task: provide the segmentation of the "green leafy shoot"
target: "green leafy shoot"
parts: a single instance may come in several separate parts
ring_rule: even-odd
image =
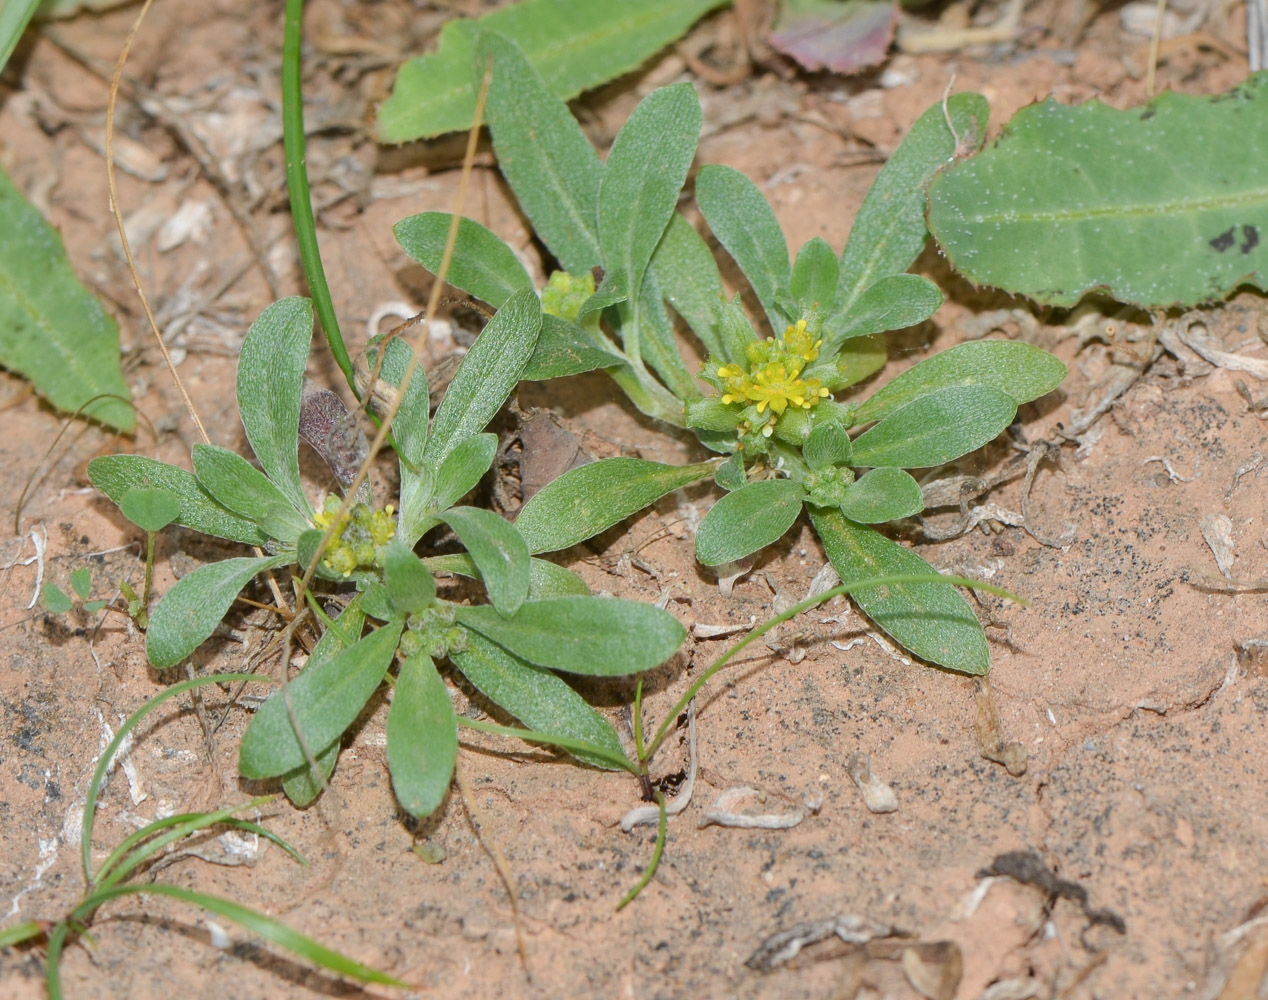
[[[145,870],[150,862],[172,846],[189,837],[211,829],[227,827],[257,834],[274,842],[302,864],[303,860],[291,845],[258,823],[237,818],[240,813],[256,810],[273,800],[268,795],[212,812],[180,814],[157,820],[134,832],[117,845],[94,871],[91,858],[96,812],[105,781],[120,749],[142,720],[166,700],[207,685],[243,681],[268,681],[263,675],[230,673],[190,679],[169,687],[146,702],[122,724],[100,758],[88,787],[81,823],[81,854],[85,893],[64,915],[47,921],[25,921],[0,932],[0,948],[44,938],[47,944],[46,984],[52,1000],[62,1000],[60,962],[65,946],[77,937],[88,937],[88,928],[101,907],[125,895],[164,895],[231,920],[250,932],[327,971],[350,979],[405,988],[406,983],[323,946],[271,917],[236,902],[147,879],[132,884],[126,880]]]

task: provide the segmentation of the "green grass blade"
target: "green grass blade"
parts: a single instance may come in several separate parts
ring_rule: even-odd
[[[4,69],[10,57],[39,4],[41,0],[6,0],[0,6],[0,72]]]
[[[156,895],[169,897],[209,911],[235,923],[265,940],[317,966],[354,980],[403,987],[408,985],[394,977],[374,969],[326,947],[270,917],[234,902],[165,883],[119,885],[88,896],[73,912],[73,917],[82,918],[114,899],[131,895]],[[52,948],[50,942],[50,970],[52,966]]]
[[[44,925],[37,921],[26,921],[0,931],[0,949],[9,948],[40,936],[44,933]]]

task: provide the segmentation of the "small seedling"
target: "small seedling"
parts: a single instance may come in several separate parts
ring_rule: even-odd
[[[110,604],[108,600],[89,600],[92,588],[91,571],[86,567],[80,567],[71,572],[70,581],[74,597],[67,595],[63,590],[53,583],[44,584],[42,594],[45,605],[50,612],[56,614],[64,614],[70,612],[77,607],[87,614],[93,614]]]
[[[124,838],[94,870],[93,835],[99,794],[120,747],[141,721],[165,700],[197,687],[239,681],[267,681],[254,674],[221,674],[190,680],[171,686],[148,701],[125,721],[103,753],[88,788],[82,819],[81,860],[85,889],[83,896],[63,916],[50,920],[29,920],[0,931],[0,949],[42,940],[47,948],[46,983],[51,1000],[62,1000],[61,961],[65,947],[80,938],[93,943],[88,929],[100,908],[115,899],[131,895],[166,896],[216,914],[322,968],[354,980],[404,987],[408,984],[325,947],[271,917],[236,902],[149,879],[134,881],[164,852],[186,838],[217,827],[244,831],[271,840],[301,864],[306,863],[292,846],[260,824],[238,816],[260,808],[273,800],[267,795],[213,812],[176,814],[154,821]]]
[[[699,526],[696,548],[699,561],[715,567],[749,556],[782,537],[806,509],[829,558],[846,584],[877,576],[919,577],[935,572],[929,564],[872,527],[923,511],[923,490],[908,470],[940,467],[987,444],[1014,420],[1018,406],[1052,391],[1067,373],[1060,361],[1028,344],[994,340],[967,343],[923,361],[862,402],[835,398],[883,366],[887,352],[877,335],[928,320],[943,300],[932,281],[906,272],[927,241],[924,186],[961,148],[981,145],[987,112],[985,100],[972,94],[952,96],[923,115],[877,177],[840,257],[819,237],[800,248],[793,263],[774,213],[754,183],[730,167],[704,166],[695,185],[704,218],[745,274],[771,329],[763,338],[738,300],[724,301],[718,267],[703,240],[675,209],[700,135],[701,111],[692,86],[679,83],[653,92],[634,110],[602,163],[564,104],[554,97],[512,42],[486,31],[476,45],[478,72],[493,61],[487,119],[502,171],[535,229],[562,267],[541,293],[547,316],[527,378],[547,378],[603,367],[644,413],[692,431],[721,458],[680,468],[626,457],[598,461],[566,473],[527,502],[515,523],[534,554],[570,547],[619,522],[672,490],[711,476],[725,493]],[[968,603],[951,586],[915,581],[858,589],[852,596],[875,622],[908,649],[930,662],[973,675],[988,672],[989,658],[984,632]],[[510,249],[484,227],[463,219],[447,280],[494,307],[533,285]],[[439,266],[449,216],[430,212],[401,221],[395,231],[403,249],[433,271]],[[665,302],[689,323],[708,356],[697,380],[678,348]]]

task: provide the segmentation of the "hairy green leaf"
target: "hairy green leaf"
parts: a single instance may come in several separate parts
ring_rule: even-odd
[[[593,676],[617,676],[641,672],[659,665],[675,653],[685,637],[685,629],[672,614],[647,604],[616,598],[573,596],[526,602],[513,617],[506,618],[489,606],[455,607],[458,621],[533,664],[578,674]]]
[[[815,425],[803,446],[803,456],[810,467],[816,471],[835,465],[849,465],[853,454],[852,442],[842,426],[835,422],[826,422]]]
[[[857,215],[841,259],[836,308],[843,312],[850,309],[864,292],[882,278],[907,271],[923,248],[929,234],[925,222],[925,189],[935,174],[956,156],[980,147],[984,141],[990,106],[980,94],[958,93],[928,109],[916,122],[877,176]],[[948,125],[948,117],[956,130],[954,135]]]
[[[0,169],[0,292],[0,364],[29,378],[37,391],[62,411],[77,411],[126,432],[135,426],[135,414],[128,401],[130,393],[121,371],[118,326],[73,274],[61,237],[22,196],[4,171]],[[15,1],[0,8],[7,19],[11,6],[16,15],[21,4]]]
[[[47,610],[54,614],[63,614],[70,611],[74,605],[72,599],[59,587],[51,583],[46,583],[42,589],[42,596]]]
[[[540,332],[542,314],[539,300],[533,291],[526,289],[515,293],[484,328],[464,358],[438,408],[424,453],[424,460],[437,467],[460,443],[481,432],[497,412],[519,380],[520,375],[532,354]]]
[[[802,373],[804,378],[816,377],[833,392],[858,383],[882,368],[888,358],[888,351],[883,336],[878,334],[868,337],[861,337],[847,341],[834,358],[829,359],[825,366],[816,365]]]
[[[436,511],[445,511],[476,486],[491,466],[497,450],[497,434],[485,432],[468,438],[451,451],[436,473],[436,488],[431,508]]]
[[[924,508],[923,494],[919,485],[911,475],[899,468],[886,467],[872,469],[847,487],[840,508],[849,520],[865,524],[880,523],[917,514]]]
[[[479,38],[476,66],[481,72],[486,57],[493,58],[493,73],[487,100],[486,115],[499,166],[533,228],[566,271],[579,275],[602,263],[596,220],[599,187],[604,166],[565,104],[551,92],[517,45],[488,29]],[[425,103],[433,101],[435,92],[427,96]]]
[[[325,748],[315,753],[316,761],[321,773],[320,778],[314,774],[307,763],[281,778],[283,790],[292,803],[301,808],[315,801],[333,772],[339,757],[340,741],[337,737]],[[327,628],[310,654],[306,668],[330,659],[349,645],[360,639],[366,616],[361,607],[361,599],[359,594],[343,610],[336,619],[336,628]]]
[[[907,649],[923,659],[958,672],[982,676],[990,670],[989,653],[984,632],[968,603],[952,586],[935,583],[891,584],[857,591],[851,595],[869,618]],[[831,563],[845,583],[877,576],[937,572],[925,560],[869,527],[854,523],[834,509],[809,507],[811,518]]]
[[[718,309],[724,299],[720,273],[712,254],[704,240],[680,213],[674,212],[650,261],[649,273],[655,280],[665,299],[686,322],[710,354],[722,356],[722,347],[716,330]]]
[[[579,308],[577,316],[579,321],[594,313],[599,312],[606,308],[629,300],[630,290],[628,275],[620,268],[605,273],[600,287]]]
[[[436,595],[436,583],[432,575],[419,558],[403,540],[395,538],[387,547],[384,557],[384,581],[390,601],[395,610],[403,615],[418,614],[430,607]]]
[[[696,556],[701,563],[712,566],[734,561],[756,552],[781,538],[795,522],[802,508],[804,493],[801,483],[786,478],[748,483],[720,498],[699,525],[696,538]]]
[[[180,515],[180,498],[170,491],[159,488],[134,488],[124,494],[119,503],[120,511],[133,523],[147,532],[156,532],[173,523]]]
[[[456,242],[446,275],[447,283],[498,309],[514,292],[533,287],[531,279],[514,253],[503,241],[479,223],[463,217],[460,221]],[[434,274],[439,271],[452,217],[449,213],[427,212],[406,218],[395,225],[393,230],[398,242],[408,255]]]
[[[646,267],[673,214],[694,155],[703,117],[697,95],[690,83],[680,83],[654,90],[636,107],[615,139],[605,165],[598,194],[597,225],[605,268],[624,271],[628,278],[632,295],[638,296]]]
[[[977,449],[995,438],[1011,423],[1016,413],[1017,403],[1013,397],[991,386],[979,385],[959,385],[936,390],[921,396],[898,408],[853,440],[853,463],[857,466],[874,467],[921,468],[938,466]]]
[[[937,286],[926,278],[910,274],[897,274],[882,278],[863,292],[847,311],[830,316],[824,325],[824,355],[833,355],[840,344],[853,338],[908,328],[928,320],[942,304],[943,298]]]
[[[1120,111],[1094,100],[1071,108],[1050,100],[1022,109],[988,149],[931,184],[929,224],[954,267],[975,283],[997,286],[1057,306],[1073,306],[1087,291],[1104,291],[1121,301],[1152,309],[1189,305],[1223,298],[1242,283],[1268,289],[1268,186],[1262,165],[1268,161],[1268,73],[1260,73],[1226,94],[1206,98],[1165,92],[1143,107]]]
[[[717,463],[707,462],[679,467],[633,458],[613,458],[590,463],[568,471],[534,495],[518,514],[515,525],[533,554],[564,549],[587,539],[650,505],[666,494],[712,475]]]
[[[455,532],[475,563],[492,605],[502,615],[513,616],[528,596],[530,585],[530,563],[527,545],[512,524],[492,511],[471,507],[454,507],[443,513],[443,519]]]
[[[789,292],[798,305],[802,316],[818,311],[822,315],[830,312],[836,295],[839,272],[839,263],[829,244],[820,237],[814,237],[799,249],[789,280]]]
[[[576,325],[553,315],[543,315],[541,332],[533,353],[521,376],[526,381],[542,381],[604,368],[614,367],[623,363],[617,356],[595,345],[586,332]]]
[[[430,658],[424,654],[416,654],[402,662],[394,689],[386,725],[387,758],[394,791],[402,807],[415,818],[423,818],[435,811],[445,798],[455,765],[458,742],[456,717],[448,691]]]
[[[543,559],[529,558],[529,599],[576,595],[587,595],[592,593],[584,580],[572,571]],[[471,556],[465,553],[454,553],[424,558],[424,563],[434,574],[450,573],[475,579],[481,579],[479,570]]]
[[[293,562],[294,553],[283,553],[270,557],[239,557],[200,566],[179,580],[163,597],[151,614],[146,637],[146,653],[152,665],[161,670],[179,664],[210,636],[247,582],[257,574]]]
[[[356,718],[385,675],[395,652],[401,629],[400,624],[386,624],[323,662],[310,665],[288,685],[291,706],[308,747],[315,753],[324,749],[340,737]],[[239,751],[239,770],[244,777],[255,779],[270,778],[290,772],[307,762],[304,751],[296,736],[287,707],[285,693],[278,690],[262,705],[243,736]]]
[[[858,408],[855,419],[860,424],[878,420],[920,396],[951,386],[981,385],[989,386],[1009,395],[1020,405],[1041,397],[1056,388],[1068,373],[1065,365],[1049,353],[1026,343],[1002,340],[981,340],[967,342],[938,353],[907,370],[882,387]]]
[[[265,474],[299,511],[311,511],[299,474],[298,455],[300,400],[313,329],[313,305],[307,298],[291,297],[275,302],[265,309],[248,331],[239,355],[237,381],[237,393],[240,415],[249,441]]]
[[[664,306],[663,295],[654,273],[647,273],[644,278],[639,295],[639,307],[636,318],[642,357],[659,376],[666,387],[680,400],[699,396],[700,390],[693,375],[686,365],[676,340],[672,322]],[[625,312],[628,305],[617,307]]]
[[[235,452],[215,446],[196,443],[191,450],[195,473],[200,484],[215,500],[226,508],[256,523],[269,537],[292,544],[309,525],[284,495],[266,476]]]
[[[686,32],[692,23],[726,0],[650,0],[616,5],[598,0],[529,0],[496,10],[475,21],[450,21],[442,28],[437,52],[409,60],[400,67],[391,97],[379,107],[376,136],[380,142],[397,143],[470,128],[475,110],[476,86],[470,78],[475,36],[482,31],[495,31],[515,40],[542,78],[539,85],[560,103],[636,68],[651,55]]]
[[[484,695],[530,729],[587,743],[605,750],[620,759],[626,756],[615,729],[564,681],[552,672],[530,664],[473,630],[467,630],[468,642],[465,651],[451,653],[451,659],[467,679]],[[600,756],[578,752],[574,755],[583,762],[602,769],[615,769],[610,760]]]
[[[777,303],[779,294],[788,290],[791,273],[788,248],[781,228],[768,201],[752,181],[737,169],[717,164],[707,164],[700,169],[695,184],[696,197],[705,220],[730,255],[740,267],[765,310],[772,329],[778,335],[798,317],[788,315]]]
[[[139,455],[113,455],[94,458],[88,466],[89,478],[94,487],[118,504],[129,491],[136,488],[160,488],[175,494],[180,500],[180,514],[177,523],[202,533],[253,545],[265,545],[269,539],[255,523],[220,506],[210,497],[191,473],[183,469]]]

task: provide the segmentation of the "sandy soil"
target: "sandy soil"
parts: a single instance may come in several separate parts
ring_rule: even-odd
[[[506,856],[520,900],[528,966],[521,964],[507,891],[458,794],[417,830],[395,808],[385,767],[382,700],[358,724],[322,805],[302,813],[277,803],[267,819],[309,857],[307,868],[255,843],[210,839],[147,877],[234,897],[439,996],[586,997],[1258,997],[1268,949],[1258,923],[1225,940],[1268,901],[1268,802],[1262,734],[1268,723],[1268,618],[1261,593],[1225,594],[1200,524],[1211,514],[1229,517],[1237,579],[1268,578],[1268,530],[1260,502],[1268,426],[1235,385],[1252,379],[1154,349],[1161,326],[1139,317],[1032,322],[1022,303],[973,292],[929,252],[919,264],[950,296],[932,322],[898,337],[884,379],[927,354],[986,331],[980,316],[1004,308],[999,330],[1053,349],[1072,369],[1063,389],[1022,413],[1026,442],[1056,441],[1035,477],[1024,528],[992,521],[944,544],[906,534],[935,566],[988,579],[1030,598],[1031,606],[980,605],[992,641],[994,700],[1015,773],[984,757],[974,682],[910,662],[868,637],[866,624],[841,601],[784,627],[782,654],[762,648],[707,687],[698,709],[700,777],[692,806],[672,821],[663,865],[642,897],[618,914],[614,907],[648,862],[653,838],[615,825],[639,797],[636,783],[504,741],[466,738],[461,756],[483,836]],[[108,73],[132,14],[125,10],[66,22],[22,50],[0,89],[0,156],[17,183],[62,231],[77,269],[120,318],[129,383],[157,433],[129,441],[77,429],[42,462],[62,422],[9,375],[0,469],[6,516],[32,477],[17,536],[4,543],[0,613],[0,899],[6,921],[54,916],[78,898],[77,820],[97,752],[124,716],[174,678],[146,666],[140,635],[119,623],[52,619],[27,606],[36,585],[31,533],[47,537],[43,576],[66,587],[71,569],[90,564],[100,586],[139,574],[137,533],[85,485],[84,465],[94,454],[132,449],[184,464],[194,435],[143,321],[112,230],[100,144]],[[167,98],[166,123],[124,101],[121,195],[144,283],[165,326],[176,323],[175,358],[216,444],[244,447],[232,394],[235,353],[248,324],[273,296],[302,290],[281,175],[278,5],[160,3],[141,32],[128,70],[144,94]],[[1077,4],[1025,3],[1017,43],[891,58],[882,75],[807,78],[761,70],[726,87],[698,81],[707,123],[698,161],[741,168],[768,191],[793,246],[817,234],[839,248],[882,155],[949,85],[986,94],[997,124],[1043,95],[1126,106],[1144,99],[1147,39],[1122,32],[1117,4],[1075,35]],[[365,125],[398,57],[432,38],[443,12],[314,0],[308,13],[311,166],[330,283],[354,346],[384,303],[421,304],[427,281],[394,245],[389,225],[409,213],[452,207],[460,139],[377,150]],[[231,931],[227,948],[204,915],[149,896],[108,907],[95,924],[96,949],[72,948],[64,966],[70,997],[303,997],[360,993]],[[662,596],[688,626],[743,623],[803,594],[826,560],[807,526],[767,553],[727,598],[692,558],[691,525],[713,499],[703,491],[681,496],[565,556],[596,590],[653,601]],[[245,711],[232,710],[209,742],[188,701],[152,719],[105,793],[97,841],[103,849],[155,815],[232,803],[250,792],[233,772]],[[548,407],[596,449],[671,461],[693,458],[694,445],[639,418],[602,376],[520,388],[520,406]],[[1213,94],[1245,77],[1243,7],[1165,45],[1158,85]],[[801,924],[851,917],[908,934],[859,948],[825,941],[765,973],[744,964],[768,937]],[[579,105],[593,138],[607,143],[643,92],[689,73],[674,50]],[[818,811],[789,831],[700,828],[703,811],[731,785],[760,788],[769,812],[817,801]],[[197,672],[237,669],[267,637],[265,615],[247,608],[193,658]],[[467,211],[532,256],[535,252],[486,151]],[[1244,293],[1202,319],[1225,348],[1263,357],[1264,299]],[[648,709],[655,721],[726,640],[696,639],[655,679]],[[1015,851],[1035,851],[1045,872],[1083,887],[1087,902],[981,872]],[[157,586],[231,549],[171,530],[160,539]],[[0,954],[0,996],[42,996],[42,955],[29,949]],[[897,812],[870,814],[847,771],[858,751],[898,794]],[[1059,436],[1104,396],[1106,381],[1133,366],[1140,378],[1073,442]],[[1022,477],[1016,475],[973,503],[1023,511]],[[1019,453],[999,444],[959,470],[990,477]],[[691,50],[732,30],[727,12],[696,28]],[[228,204],[238,205],[275,276],[269,280]],[[418,841],[443,848],[444,862],[426,865],[410,848]],[[591,691],[617,721],[624,690]],[[658,763],[664,774],[683,768],[686,749],[676,745]],[[333,367],[318,349],[310,373],[334,384]],[[978,18],[996,21],[1002,5],[984,3]],[[969,16],[952,3],[945,27]]]

